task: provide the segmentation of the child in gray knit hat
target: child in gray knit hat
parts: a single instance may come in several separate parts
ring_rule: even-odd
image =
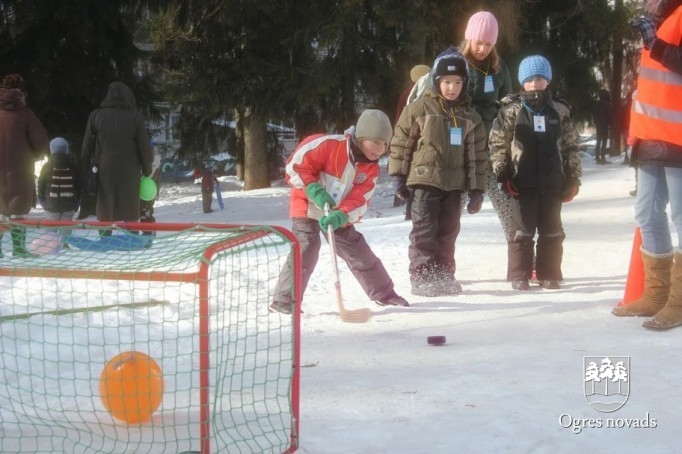
[[[386,153],[392,134],[390,120],[384,112],[374,109],[368,109],[362,112],[355,125],[350,127],[342,134],[316,134],[304,138],[287,160],[285,177],[291,187],[290,202],[290,215],[293,225],[291,230],[300,243],[302,262],[302,292],[303,294],[317,263],[321,245],[320,234],[331,229],[336,240],[336,253],[343,259],[370,299],[380,306],[396,306],[409,307],[409,303],[395,292],[393,282],[380,260],[373,252],[363,235],[353,227],[367,211],[369,202],[375,191],[380,171],[378,159]],[[280,275],[274,294],[274,299],[270,307],[271,311],[290,314],[296,309],[293,291],[293,271],[289,259]]]

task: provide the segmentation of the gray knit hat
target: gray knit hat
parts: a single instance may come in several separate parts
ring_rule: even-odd
[[[357,121],[355,132],[355,136],[358,140],[363,139],[381,140],[390,143],[393,133],[392,127],[388,116],[380,110],[372,109],[364,110]]]
[[[50,142],[49,146],[51,154],[55,154],[60,153],[68,154],[69,150],[68,142],[64,138],[56,137]]]

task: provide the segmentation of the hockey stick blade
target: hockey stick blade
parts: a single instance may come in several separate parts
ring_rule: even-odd
[[[336,247],[335,243],[334,230],[332,226],[328,224],[327,235],[330,247],[330,251],[332,266],[332,273],[334,281],[334,285],[336,292],[336,298],[340,317],[342,321],[349,323],[365,323],[371,318],[372,312],[367,308],[352,310],[345,309],[342,296],[339,276],[336,255]],[[329,204],[325,204],[325,215],[329,215],[330,209]]]
[[[361,309],[353,310],[349,310],[345,309],[342,311],[340,310],[339,312],[341,320],[347,323],[366,323],[373,315],[371,311],[367,308],[363,308]]]

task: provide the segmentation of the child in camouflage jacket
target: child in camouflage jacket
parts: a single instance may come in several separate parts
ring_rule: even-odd
[[[558,289],[563,278],[561,267],[565,235],[561,218],[562,203],[571,201],[579,191],[582,164],[578,144],[579,136],[571,117],[570,106],[564,101],[553,97],[547,87],[552,79],[551,65],[543,56],[535,55],[526,58],[520,63],[518,78],[523,88],[522,92],[504,98],[489,137],[490,154],[494,173],[501,189],[509,194],[512,198],[514,236],[508,242],[508,269],[514,290],[528,290],[535,255],[535,268],[540,286],[547,289]],[[536,232],[538,236],[536,249],[533,244]]]

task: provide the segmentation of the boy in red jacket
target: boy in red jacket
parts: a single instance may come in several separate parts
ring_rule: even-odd
[[[386,114],[378,110],[369,109],[362,113],[355,126],[350,127],[343,135],[313,135],[305,138],[290,157],[286,166],[286,179],[292,187],[290,198],[290,214],[293,224],[292,231],[299,241],[302,258],[302,293],[304,293],[317,262],[321,245],[320,232],[326,232],[330,224],[334,229],[338,256],[344,260],[371,300],[382,306],[391,305],[408,307],[409,303],[395,292],[393,283],[379,258],[372,252],[363,235],[352,226],[365,214],[380,172],[378,160],[387,150],[392,134],[392,127]],[[286,266],[280,276],[271,310],[291,315],[293,309],[293,277],[290,269]],[[324,215],[325,204],[329,204],[332,209],[328,215]]]
[[[212,202],[213,193],[215,185],[218,181],[210,168],[203,166],[204,167],[195,169],[193,174],[194,178],[201,178],[202,206],[205,214],[212,213],[213,211],[211,206]]]

